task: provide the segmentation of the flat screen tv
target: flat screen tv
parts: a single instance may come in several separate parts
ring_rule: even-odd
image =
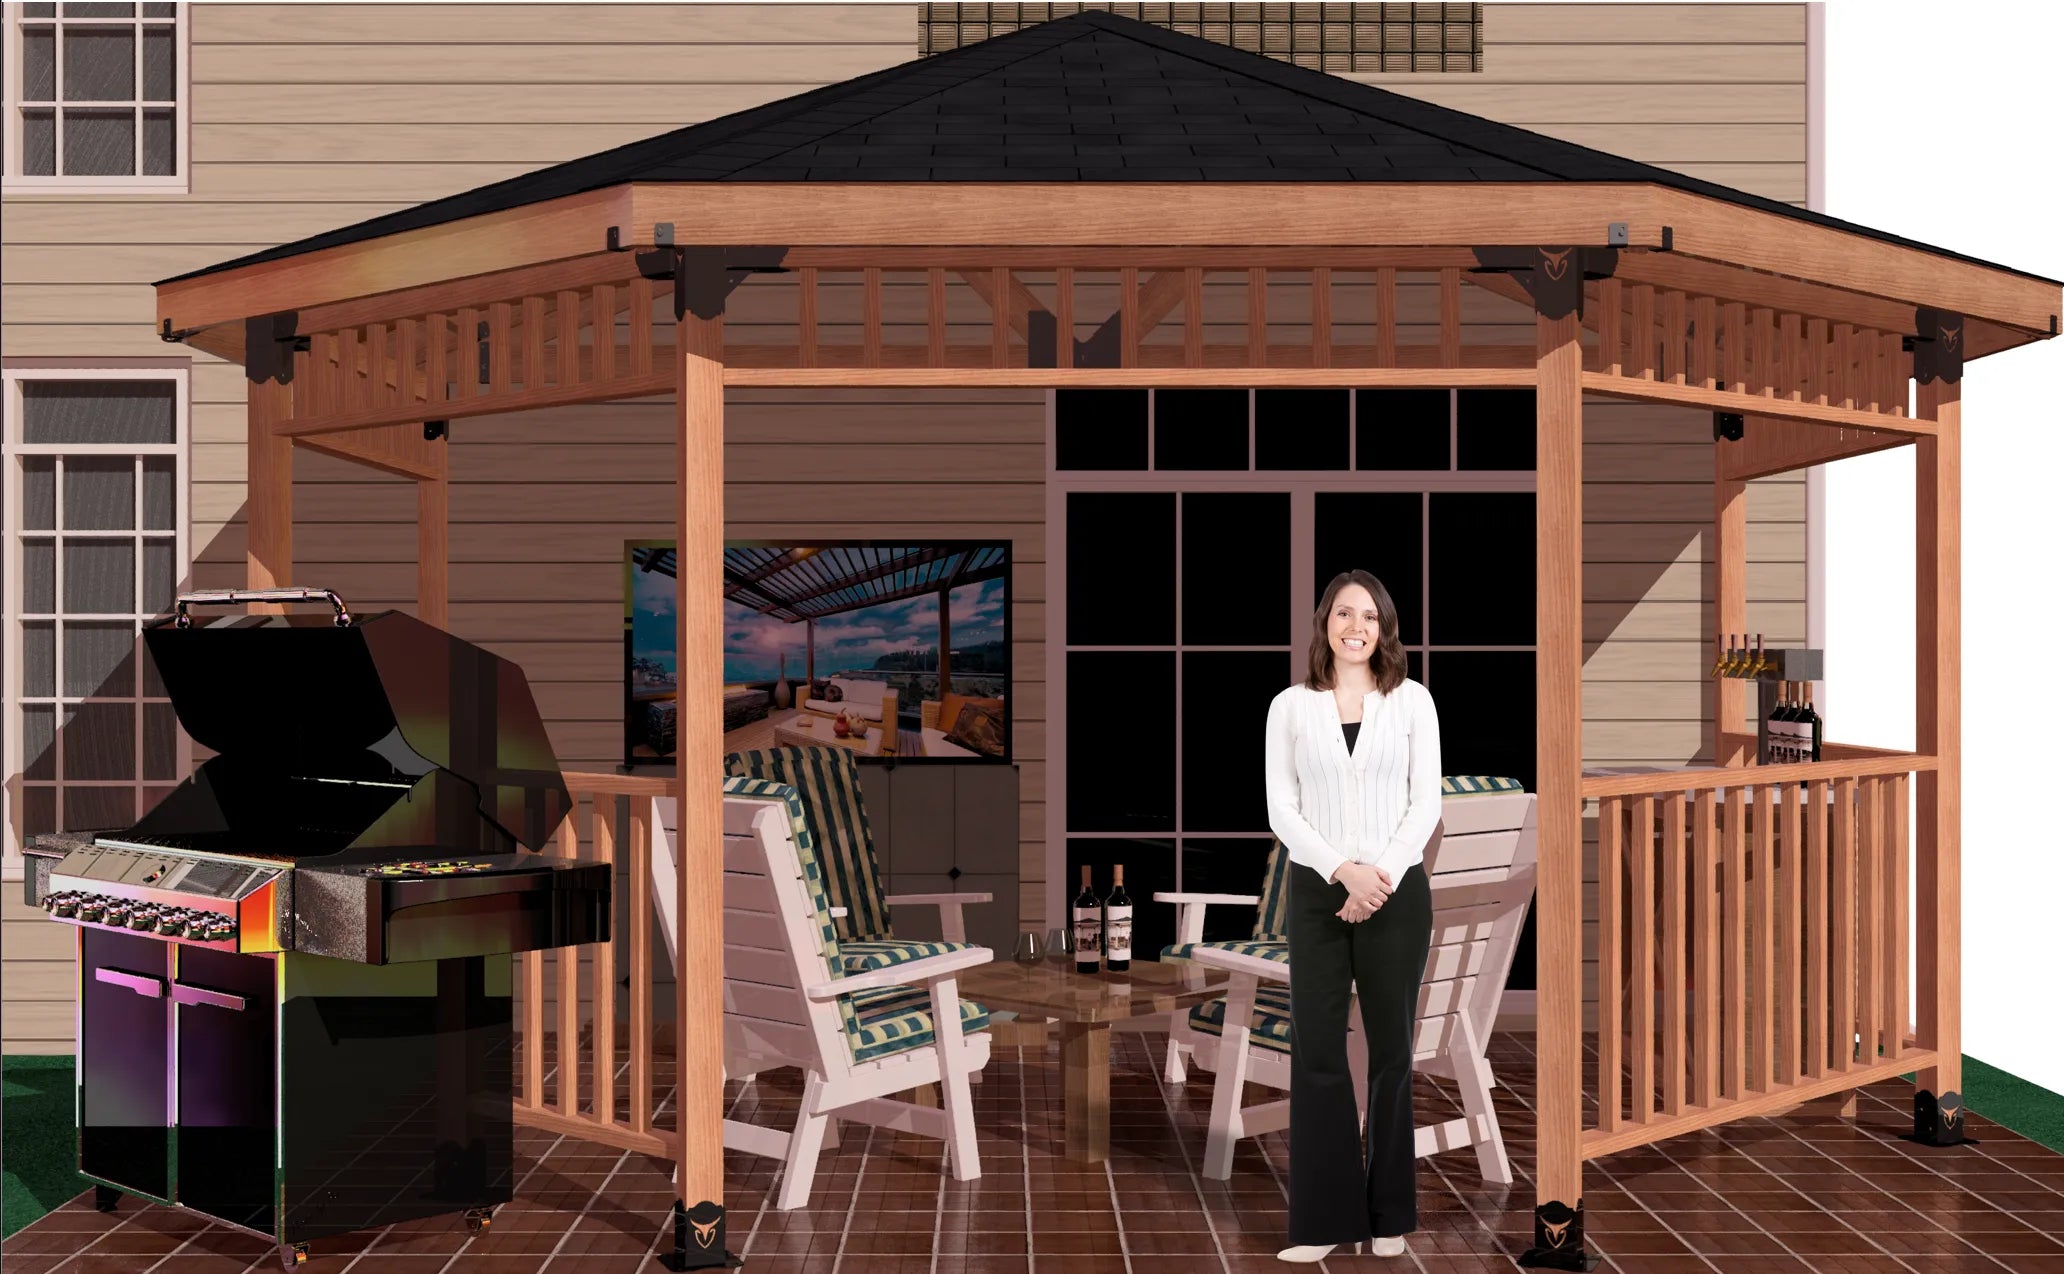
[[[847,748],[862,762],[1008,764],[1011,759],[1010,541],[826,541],[803,542],[729,541],[723,550],[723,681],[709,690],[721,694],[725,752],[786,745]],[[630,541],[625,549],[625,765],[672,764],[677,746],[675,546],[672,541]]]

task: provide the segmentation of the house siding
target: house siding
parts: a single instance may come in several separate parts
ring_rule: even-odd
[[[178,196],[6,196],[0,250],[6,357],[159,359],[186,351],[157,339],[151,281],[696,121],[902,62],[916,55],[916,5],[508,5],[486,26],[476,6],[200,6],[186,10],[192,25],[192,193]],[[1045,924],[1046,782],[1044,395],[1037,391],[768,391],[727,395],[726,534],[737,538],[1008,536],[1014,544],[1015,751],[1021,766],[1021,926]],[[648,400],[458,422],[452,430],[451,627],[527,668],[561,761],[570,769],[608,768],[620,757],[622,541],[672,535],[671,406]],[[1804,201],[1806,152],[1804,5],[1486,5],[1484,72],[1350,77],[1785,200]],[[1697,756],[1712,689],[1701,675],[1711,639],[1710,437],[1700,413],[1604,402],[1587,408],[1585,754],[1590,763],[1671,762]],[[409,484],[306,451],[295,459],[295,573],[369,609],[414,605],[414,496]],[[244,557],[244,382],[241,369],[195,354],[192,378],[192,538],[198,587],[241,583]],[[4,912],[5,1051],[70,1051],[70,945],[15,894]],[[1773,640],[1804,636],[1804,481],[1790,477],[1751,486],[1749,618]],[[1531,340],[1504,302],[1467,288],[1471,341]],[[1291,339],[1309,296],[1286,284],[1268,302],[1278,339]],[[1236,289],[1213,288],[1207,308],[1233,331],[1245,313]]]

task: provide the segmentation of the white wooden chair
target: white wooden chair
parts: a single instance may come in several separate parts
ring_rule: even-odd
[[[1425,853],[1434,910],[1432,937],[1418,1009],[1414,1069],[1453,1080],[1461,1091],[1463,1117],[1416,1129],[1418,1155],[1475,1145],[1484,1180],[1507,1185],[1513,1180],[1490,1097],[1493,1077],[1484,1053],[1534,885],[1536,848],[1534,795],[1511,788],[1444,796],[1442,821]],[[1171,1046],[1179,1044],[1216,1077],[1203,1173],[1215,1180],[1229,1179],[1236,1140],[1288,1126],[1288,1098],[1252,1107],[1241,1106],[1247,1081],[1286,1091],[1290,1084],[1289,962],[1275,953],[1242,951],[1243,943],[1199,943],[1188,958],[1234,974],[1227,996],[1195,1008],[1171,1025]],[[1349,1044],[1358,1105],[1366,1101],[1366,1045],[1359,1028],[1359,1009],[1350,1007]],[[1483,781],[1466,778],[1443,780],[1451,793]]]
[[[987,1009],[957,996],[957,973],[993,958],[987,947],[966,947],[860,973],[846,973],[802,805],[793,788],[757,778],[730,778],[724,784],[724,1041],[727,1073],[750,1073],[793,1064],[805,1072],[804,1090],[796,1124],[788,1133],[727,1119],[723,1123],[725,1147],[786,1161],[776,1208],[790,1210],[806,1202],[831,1121],[841,1118],[939,1138],[947,1143],[952,1174],[960,1181],[980,1177],[969,1078],[985,1066],[990,1052]],[[937,1109],[889,1099],[889,1095],[939,1083],[944,1104]]]

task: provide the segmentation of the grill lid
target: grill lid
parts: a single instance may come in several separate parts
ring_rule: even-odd
[[[479,812],[529,849],[543,849],[571,804],[525,675],[518,666],[409,615],[387,610],[342,625],[326,616],[240,616],[182,628],[169,620],[144,632],[144,641],[182,726],[197,743],[220,754],[206,765],[218,775],[231,768],[249,782],[277,779],[307,794],[344,784],[388,784],[388,792],[406,792],[434,771],[446,771],[476,790]]]

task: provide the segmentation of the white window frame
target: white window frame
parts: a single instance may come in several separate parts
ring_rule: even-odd
[[[173,460],[174,593],[188,586],[191,575],[191,363],[188,359],[127,361],[22,359],[0,364],[0,480],[5,483],[5,587],[0,593],[0,633],[4,633],[4,657],[0,662],[5,708],[0,723],[0,779],[5,783],[5,840],[0,845],[0,880],[18,881],[22,878],[25,811],[23,681],[23,457],[48,455],[171,456]],[[29,444],[22,442],[22,382],[166,380],[174,384],[174,440],[168,444]],[[175,785],[193,769],[192,743],[182,730],[175,733],[177,752],[171,777],[151,780],[141,778],[144,753],[142,711],[135,720],[137,776],[132,783],[134,790]],[[64,698],[62,641],[58,642],[53,688],[60,706]],[[142,537],[143,484],[136,486],[137,527],[129,534]],[[62,480],[56,488],[55,534],[62,535]],[[54,759],[57,784],[63,783],[62,748]],[[62,583],[54,601],[62,616]],[[135,600],[140,617],[143,600],[140,590]],[[142,571],[141,553],[135,569]]]
[[[0,122],[0,137],[4,137],[4,167],[0,172],[8,195],[190,193],[192,113],[191,22],[192,6],[182,0],[169,20],[174,28],[175,63],[174,100],[166,102],[143,98],[141,31],[137,43],[136,100],[126,104],[133,109],[170,108],[174,113],[174,173],[168,176],[142,176],[143,139],[140,115],[136,139],[138,172],[132,174],[96,176],[22,174],[22,23],[46,20],[24,18],[22,3],[12,2],[4,4],[4,122]],[[143,18],[66,19],[60,6],[58,22],[118,26],[125,23],[140,28]],[[68,103],[56,102],[58,162],[62,163],[62,113],[66,106],[92,108],[94,103]],[[62,73],[63,51],[61,41],[55,53]],[[169,19],[155,18],[148,21],[162,23]]]

